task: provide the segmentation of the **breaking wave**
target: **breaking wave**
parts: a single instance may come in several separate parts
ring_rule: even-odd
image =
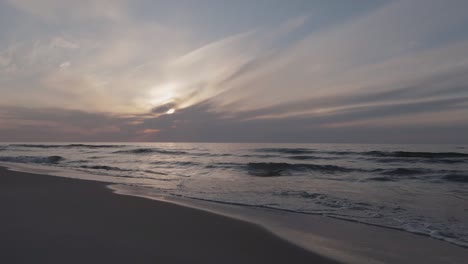
[[[416,158],[439,159],[462,158],[468,158],[468,153],[452,152],[423,152],[401,151],[367,151],[363,152],[349,151],[346,150],[342,151],[334,151],[318,150],[306,148],[261,148],[253,150],[256,152],[277,153],[296,155],[298,155],[289,157],[295,159],[304,159],[313,158],[313,156],[304,156],[310,154],[324,154],[340,156],[349,155],[355,155],[375,157],[398,158]]]
[[[100,170],[109,171],[128,172],[141,172],[145,173],[163,175],[167,175],[166,173],[158,172],[151,170],[143,170],[125,169],[121,168],[112,166],[102,165],[83,165],[79,167],[85,169]]]
[[[398,151],[392,152],[380,151],[371,151],[367,152],[363,152],[359,154],[370,156],[379,157],[384,157],[407,158],[426,158],[430,159],[445,158],[468,158],[468,154],[464,153],[452,152],[420,152]]]
[[[311,160],[328,159],[334,159],[330,157],[323,157],[307,155],[292,155],[294,156],[289,156],[288,159],[297,160]]]
[[[92,149],[101,148],[114,148],[125,147],[125,145],[103,145],[83,144],[69,144],[65,145],[55,144],[11,144],[7,146],[9,146],[13,147],[32,148],[39,148],[43,149],[56,148],[88,148]]]
[[[0,156],[0,161],[6,162],[25,163],[30,163],[49,164],[56,164],[64,160],[64,158],[60,156],[9,156]]]
[[[90,169],[102,170],[123,171],[134,171],[132,170],[119,168],[117,167],[108,166],[104,165],[95,165],[91,166],[85,165],[83,165],[79,167],[81,168]]]
[[[357,171],[357,169],[353,169],[334,165],[326,165],[304,164],[276,163],[271,162],[267,163],[260,162],[262,163],[247,163],[247,169],[249,174],[254,176],[267,177],[280,176],[291,175],[292,172],[303,171],[318,171],[322,173],[329,173],[329,174],[341,172],[348,172]]]
[[[398,168],[394,169],[386,170],[380,174],[393,176],[408,175],[418,175],[428,173],[429,171],[424,169],[412,168]]]
[[[168,150],[156,148],[135,148],[137,149],[126,150],[122,150],[113,152],[113,153],[118,154],[149,154],[153,153],[164,154],[176,155],[180,155],[189,154],[185,151],[182,151]]]
[[[442,179],[449,181],[457,182],[468,183],[468,175],[462,174],[447,174],[442,177]]]
[[[256,152],[273,152],[289,154],[308,154],[315,153],[316,151],[316,150],[304,148],[261,148],[259,149],[255,149]]]

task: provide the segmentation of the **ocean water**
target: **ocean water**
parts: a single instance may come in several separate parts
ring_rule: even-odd
[[[26,163],[84,172],[99,180],[148,188],[163,195],[252,207],[267,208],[286,212],[319,215],[401,230],[429,236],[468,248],[468,145],[387,145],[343,144],[265,144],[183,143],[91,143],[87,144],[58,143],[12,143],[0,145],[0,162]]]

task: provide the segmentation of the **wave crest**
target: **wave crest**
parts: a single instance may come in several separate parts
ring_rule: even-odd
[[[179,155],[183,155],[188,153],[184,151],[171,150],[167,150],[156,148],[135,148],[137,149],[126,150],[122,150],[113,152],[113,153],[118,154],[146,154],[155,153],[162,154]]]
[[[371,156],[376,157],[384,157],[407,158],[428,158],[432,159],[443,158],[468,158],[468,154],[466,153],[452,152],[420,152],[398,151],[390,152],[384,151],[371,151],[367,152],[362,152],[363,155]]]
[[[83,144],[66,144],[68,145],[52,144],[47,145],[45,144],[11,144],[7,146],[15,147],[34,148],[41,148],[45,149],[54,148],[89,148],[93,149],[98,148],[113,148],[126,147],[123,145],[103,145]]]
[[[249,175],[264,177],[283,176],[289,175],[293,172],[302,171],[318,171],[322,173],[326,173],[331,174],[341,172],[350,172],[358,170],[334,165],[327,165],[305,164],[276,163],[273,162],[267,163],[260,162],[262,163],[248,163],[247,168]]]
[[[253,151],[258,152],[272,152],[290,154],[309,154],[317,152],[316,150],[305,148],[259,148],[261,149],[256,149]]]
[[[395,169],[387,170],[381,173],[381,174],[385,175],[394,176],[401,176],[418,175],[428,173],[428,171],[423,169],[413,168],[397,168]]]
[[[444,180],[456,182],[468,183],[468,175],[458,174],[449,174],[442,177]]]
[[[49,164],[56,164],[64,160],[64,158],[60,156],[0,156],[0,161],[6,162],[25,163],[30,163]]]

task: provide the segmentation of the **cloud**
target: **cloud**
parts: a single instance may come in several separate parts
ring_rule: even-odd
[[[71,0],[43,0],[39,1],[21,0],[7,0],[11,5],[20,10],[28,13],[44,20],[54,22],[68,20],[81,20],[93,18],[96,19],[104,19],[117,20],[125,16],[125,2],[118,0],[84,0],[79,2]]]
[[[228,117],[208,111],[209,105],[203,104],[179,111],[173,115],[167,115],[156,118],[146,119],[141,127],[157,127],[160,131],[152,139],[157,141],[220,142],[328,142],[407,143],[462,143],[467,141],[464,133],[468,132],[468,105],[465,98],[458,100],[450,100],[439,102],[426,102],[414,105],[414,104],[355,109],[331,115],[321,115],[317,116],[305,115],[297,116],[286,119],[282,118],[249,120],[241,120],[235,117]],[[445,110],[438,111],[434,109],[442,105]],[[395,113],[394,108],[402,108]]]
[[[107,113],[89,112],[56,108],[40,108],[42,109],[23,107],[8,107],[2,106],[0,109],[0,141],[67,141],[126,141],[139,140],[141,131],[145,134],[153,135],[156,130],[148,127],[144,128],[134,124],[129,123],[139,120],[138,117],[125,117],[113,115]]]
[[[288,102],[302,101],[307,98],[322,98],[363,93],[372,93],[376,91],[389,91],[402,87],[415,85],[432,76],[452,71],[456,72],[467,65],[468,51],[467,41],[462,40],[446,42],[440,41],[439,45],[429,45],[429,40],[449,29],[455,24],[466,20],[458,5],[444,5],[437,3],[430,5],[425,1],[400,1],[385,6],[371,13],[330,29],[314,33],[263,61],[231,81],[230,88],[222,95],[214,99],[223,111],[230,110],[235,111],[262,108]],[[435,20],[431,18],[441,15],[447,19]],[[447,87],[432,88],[442,90]],[[438,13],[444,9],[443,15]]]
[[[174,109],[175,106],[176,108],[176,104],[174,103],[169,103],[159,106],[156,107],[151,110],[152,113],[159,114],[163,114],[172,109]]]
[[[0,107],[0,141],[135,141],[244,142],[328,142],[409,143],[466,143],[466,133],[468,133],[468,98],[464,98],[381,106],[359,107],[329,114],[311,115],[299,115],[287,118],[267,118],[252,120],[247,120],[208,111],[212,107],[205,103],[183,109],[171,115],[152,116],[119,116],[102,113],[94,113],[63,109],[41,109],[17,107]]]
[[[68,61],[61,63],[59,66],[60,69],[64,69],[70,67],[71,65],[72,64]]]
[[[200,45],[192,44],[184,40],[184,34],[153,22],[141,21],[122,11],[121,15],[127,17],[110,25],[97,23],[91,31],[70,31],[66,35],[56,32],[49,32],[43,36],[41,40],[27,40],[10,44],[8,48],[0,49],[0,54],[8,52],[15,62],[11,64],[19,68],[8,101],[17,97],[17,104],[40,106],[42,104],[49,106],[81,110],[109,111],[115,113],[141,113],[171,102],[175,108],[185,108],[209,99],[230,88],[226,83],[259,58],[262,54],[262,50],[272,45],[275,40],[303,25],[306,20],[305,16],[287,21],[276,30],[268,29],[256,30],[235,34]],[[15,96],[17,88],[31,90],[30,97],[45,99],[33,102],[30,99]],[[37,13],[35,4],[24,6],[20,0],[19,8],[29,10],[28,12]],[[53,9],[64,8],[61,3],[52,1],[44,5],[54,5]],[[67,98],[73,98],[73,103],[68,102]],[[82,23],[87,23],[85,16]]]
[[[394,1],[343,22],[325,26],[316,25],[313,15],[296,14],[278,24],[261,24],[235,32],[227,31],[215,38],[174,24],[169,25],[135,13],[137,3],[129,1],[38,1],[9,0],[10,5],[32,20],[11,21],[29,29],[16,36],[2,39],[0,43],[0,105],[6,111],[20,111],[0,124],[5,129],[21,129],[43,125],[68,139],[78,137],[100,139],[113,134],[112,139],[153,140],[256,140],[260,139],[280,141],[295,138],[299,141],[346,138],[359,139],[353,132],[366,134],[364,128],[387,135],[383,129],[394,125],[402,129],[414,129],[411,119],[421,127],[438,127],[448,136],[448,126],[463,128],[468,121],[462,117],[468,105],[468,35],[459,29],[468,22],[465,12],[468,6],[464,1],[438,1],[434,0]],[[84,129],[79,118],[99,121]],[[170,109],[178,110],[172,115],[163,115]],[[69,114],[70,122],[63,118],[61,112]],[[150,3],[154,9],[163,3]],[[435,134],[425,139],[435,139]]]
[[[74,49],[79,48],[79,45],[76,44],[63,38],[64,37],[56,37],[51,40],[51,47],[55,48],[59,48]]]
[[[180,38],[180,34],[151,22],[140,23],[121,10],[121,15],[127,18],[109,24],[105,22],[90,22],[85,15],[77,24],[62,26],[62,21],[40,22],[30,25],[31,31],[43,30],[44,24],[53,23],[56,30],[43,32],[39,40],[24,36],[24,39],[13,38],[4,44],[0,43],[0,88],[4,95],[0,100],[0,104],[22,105],[40,107],[54,107],[81,110],[107,111],[114,113],[139,113],[147,111],[153,106],[141,103],[140,99],[146,97],[148,90],[152,89],[162,78],[159,74],[164,63],[168,61],[167,55],[181,48],[173,44]],[[43,2],[44,5],[58,5],[54,8],[70,10],[60,1]],[[93,1],[85,2],[85,8],[94,9]],[[35,2],[25,7],[21,1],[21,8],[36,8]],[[80,26],[86,26],[90,23],[92,30],[82,30]],[[111,1],[105,1],[100,4],[108,3],[113,6],[119,3]],[[76,30],[68,30],[69,26]]]

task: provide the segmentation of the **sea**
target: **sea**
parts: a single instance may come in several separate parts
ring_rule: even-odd
[[[227,143],[4,143],[0,145],[0,162],[7,164],[20,164],[39,165],[44,168],[69,170],[90,175],[91,179],[128,186],[143,188],[159,195],[245,207],[274,210],[292,214],[309,214],[395,229],[432,237],[463,247],[468,247],[468,145],[324,144]]]

